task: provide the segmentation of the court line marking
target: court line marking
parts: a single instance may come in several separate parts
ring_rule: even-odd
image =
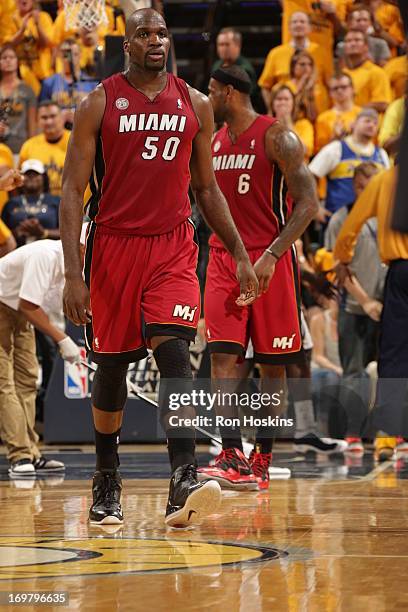
[[[364,483],[369,482],[374,480],[383,472],[393,465],[394,462],[391,459],[382,463],[377,466],[370,472],[364,476],[358,477],[354,479],[347,479],[339,481],[338,480],[332,481],[328,481],[321,483],[324,485],[340,485],[349,484]]]

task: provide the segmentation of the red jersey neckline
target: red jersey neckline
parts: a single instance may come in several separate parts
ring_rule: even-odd
[[[123,72],[119,74],[123,79],[128,87],[133,91],[140,94],[147,102],[152,103],[156,103],[159,99],[164,93],[168,89],[170,80],[169,75],[170,77],[169,73],[166,73],[166,84],[162,90],[157,94],[153,100],[150,99],[147,95],[137,88],[132,85],[126,77],[124,73]]]
[[[260,118],[261,116],[259,113],[256,118],[254,120],[238,137],[235,142],[233,142],[230,133],[229,128],[227,124],[225,124],[226,129],[226,133],[231,146],[237,145],[242,137],[251,129]]]

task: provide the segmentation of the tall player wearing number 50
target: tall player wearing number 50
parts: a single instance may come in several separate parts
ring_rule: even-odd
[[[219,381],[235,378],[237,357],[244,356],[249,336],[252,340],[255,362],[260,365],[264,391],[277,391],[282,388],[285,364],[298,363],[302,350],[298,269],[294,247],[295,240],[300,237],[318,210],[318,205],[314,179],[304,163],[304,149],[296,135],[271,117],[258,115],[250,103],[250,81],[245,72],[236,65],[214,71],[209,86],[209,97],[213,107],[215,120],[225,125],[215,134],[212,144],[213,164],[217,181],[228,203],[232,215],[249,254],[259,281],[260,298],[249,308],[239,309],[235,304],[236,292],[234,286],[235,264],[216,235],[210,238],[211,249],[205,291],[205,317],[213,378]],[[241,433],[238,429],[220,428],[223,441],[223,450],[215,461],[215,466],[198,470],[200,477],[212,477],[228,488],[267,488],[269,481],[268,471],[271,455],[273,431],[266,427],[258,429],[255,449],[248,461],[242,451]],[[261,407],[260,416],[276,416],[274,406]]]
[[[147,356],[146,345],[152,348],[162,379],[170,382],[160,387],[161,424],[166,431],[172,473],[166,515],[167,525],[185,527],[215,511],[220,500],[220,486],[214,481],[198,482],[196,472],[194,430],[189,428],[172,429],[168,423],[169,409],[168,398],[174,379],[182,380],[186,388],[192,381],[188,345],[194,338],[199,317],[199,287],[195,271],[197,257],[188,192],[190,181],[198,204],[204,216],[237,263],[238,302],[242,307],[253,302],[257,295],[257,280],[224,198],[217,185],[212,167],[211,146],[213,115],[208,99],[165,70],[170,41],[164,18],[151,8],[133,12],[127,20],[124,47],[130,58],[129,69],[106,80],[82,102],[76,114],[64,171],[60,226],[65,258],[64,308],[67,316],[77,325],[86,325],[86,340],[94,362],[98,364],[92,390],[97,462],[93,485],[93,503],[90,510],[90,521],[97,523],[122,523],[122,518],[118,449],[123,410],[127,395],[126,376],[128,364]],[[79,254],[79,236],[82,220],[82,198],[90,175],[93,194],[89,204],[90,228],[88,233],[84,283]],[[187,407],[183,416],[193,416]],[[142,318],[145,324],[145,338],[142,327]]]

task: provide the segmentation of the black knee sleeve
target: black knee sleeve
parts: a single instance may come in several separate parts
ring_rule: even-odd
[[[154,356],[160,373],[160,386],[159,395],[160,417],[163,426],[164,422],[163,419],[169,412],[170,396],[175,397],[183,393],[187,393],[191,394],[192,388],[192,375],[188,343],[186,340],[177,338],[166,341],[157,347],[154,352]]]
[[[118,364],[114,366],[99,365],[96,372],[93,380],[91,397],[93,406],[102,411],[113,412],[123,410],[127,397],[126,373],[127,375],[128,364]]]

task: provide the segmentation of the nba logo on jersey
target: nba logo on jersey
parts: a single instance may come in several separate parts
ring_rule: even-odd
[[[177,108],[181,110],[183,108],[181,99],[179,97],[177,100]]]
[[[221,145],[220,141],[217,141],[214,143],[213,150],[215,153],[218,152],[221,147]]]
[[[64,363],[64,393],[67,398],[72,399],[82,399],[88,397],[88,369],[83,364],[72,364],[66,361]],[[80,348],[80,360],[87,361],[86,348]]]

